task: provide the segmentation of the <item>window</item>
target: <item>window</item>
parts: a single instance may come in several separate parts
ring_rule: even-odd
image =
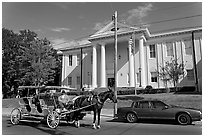
[[[163,103],[164,102],[158,101],[152,101],[152,108],[161,109],[165,108],[165,106],[168,106]]]
[[[71,86],[72,84],[72,77],[68,77],[68,86]]]
[[[150,58],[155,58],[156,56],[156,49],[155,45],[149,45],[150,53]]]
[[[134,108],[139,108],[139,102],[136,102],[133,104]]]
[[[80,54],[77,54],[77,66],[81,65],[80,64]]]
[[[184,40],[185,47],[185,51],[186,55],[192,55],[192,44],[191,40]]]
[[[194,80],[194,73],[193,69],[189,69],[188,71],[187,69],[187,79],[190,80]]]
[[[169,43],[171,42],[167,43],[166,44],[167,52],[167,56],[174,56],[173,47],[173,43]]]
[[[141,101],[139,107],[142,108],[149,108],[149,102],[147,101],[143,101],[142,103]]]
[[[77,85],[80,85],[80,76],[77,76]]]
[[[157,72],[151,72],[151,82],[157,82]]]
[[[72,66],[72,55],[69,55],[69,66]]]

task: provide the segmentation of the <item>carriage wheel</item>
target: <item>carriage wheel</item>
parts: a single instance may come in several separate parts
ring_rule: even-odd
[[[19,122],[21,118],[21,113],[19,109],[18,108],[14,108],[11,113],[10,116],[11,123],[14,125],[17,125]]]
[[[49,113],[47,117],[47,123],[49,127],[53,129],[56,128],[57,128],[58,124],[59,126],[60,119],[60,115],[55,111],[53,111]]]

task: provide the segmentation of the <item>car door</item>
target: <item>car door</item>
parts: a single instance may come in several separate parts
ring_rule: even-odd
[[[150,112],[152,120],[153,119],[170,119],[174,116],[173,112],[169,109],[168,105],[167,105],[164,103],[160,101],[152,101],[150,102],[151,108],[151,112]]]
[[[150,105],[148,101],[140,101],[138,104],[138,106],[136,110],[137,114],[139,118],[149,118],[150,109]]]

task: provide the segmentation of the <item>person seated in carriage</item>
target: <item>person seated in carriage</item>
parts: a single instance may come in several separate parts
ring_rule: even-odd
[[[71,98],[72,97],[70,97],[66,94],[64,90],[62,91],[62,95],[58,97],[59,105],[61,107],[62,111],[67,111],[67,108],[71,108],[69,107],[73,106],[73,102]]]

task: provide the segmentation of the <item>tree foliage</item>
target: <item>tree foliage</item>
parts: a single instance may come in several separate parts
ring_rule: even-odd
[[[20,74],[19,69],[19,62],[18,62],[16,57],[19,55],[19,50],[18,50],[20,45],[19,42],[20,40],[17,33],[16,35],[12,30],[8,30],[4,28],[2,30],[2,82],[3,94],[5,94],[5,92],[12,92],[15,88],[17,86],[16,83],[16,79],[17,81]]]
[[[49,42],[46,38],[42,39],[38,38],[36,33],[29,30],[25,30],[18,32],[20,33],[15,33],[11,30],[3,28],[2,31],[2,66],[3,94],[7,94],[11,92],[13,94],[15,93],[16,89],[19,85],[32,85],[36,86],[45,85],[52,85],[50,84],[56,85],[55,80],[59,75],[60,71],[60,59],[59,61],[56,51],[52,47]]]
[[[158,71],[159,76],[165,83],[169,82],[174,84],[172,85],[176,88],[177,85],[179,80],[184,74],[184,64],[182,63],[178,63],[178,59],[171,59],[171,60],[166,62],[165,64],[166,65],[162,67],[161,65],[160,70],[161,71]]]

